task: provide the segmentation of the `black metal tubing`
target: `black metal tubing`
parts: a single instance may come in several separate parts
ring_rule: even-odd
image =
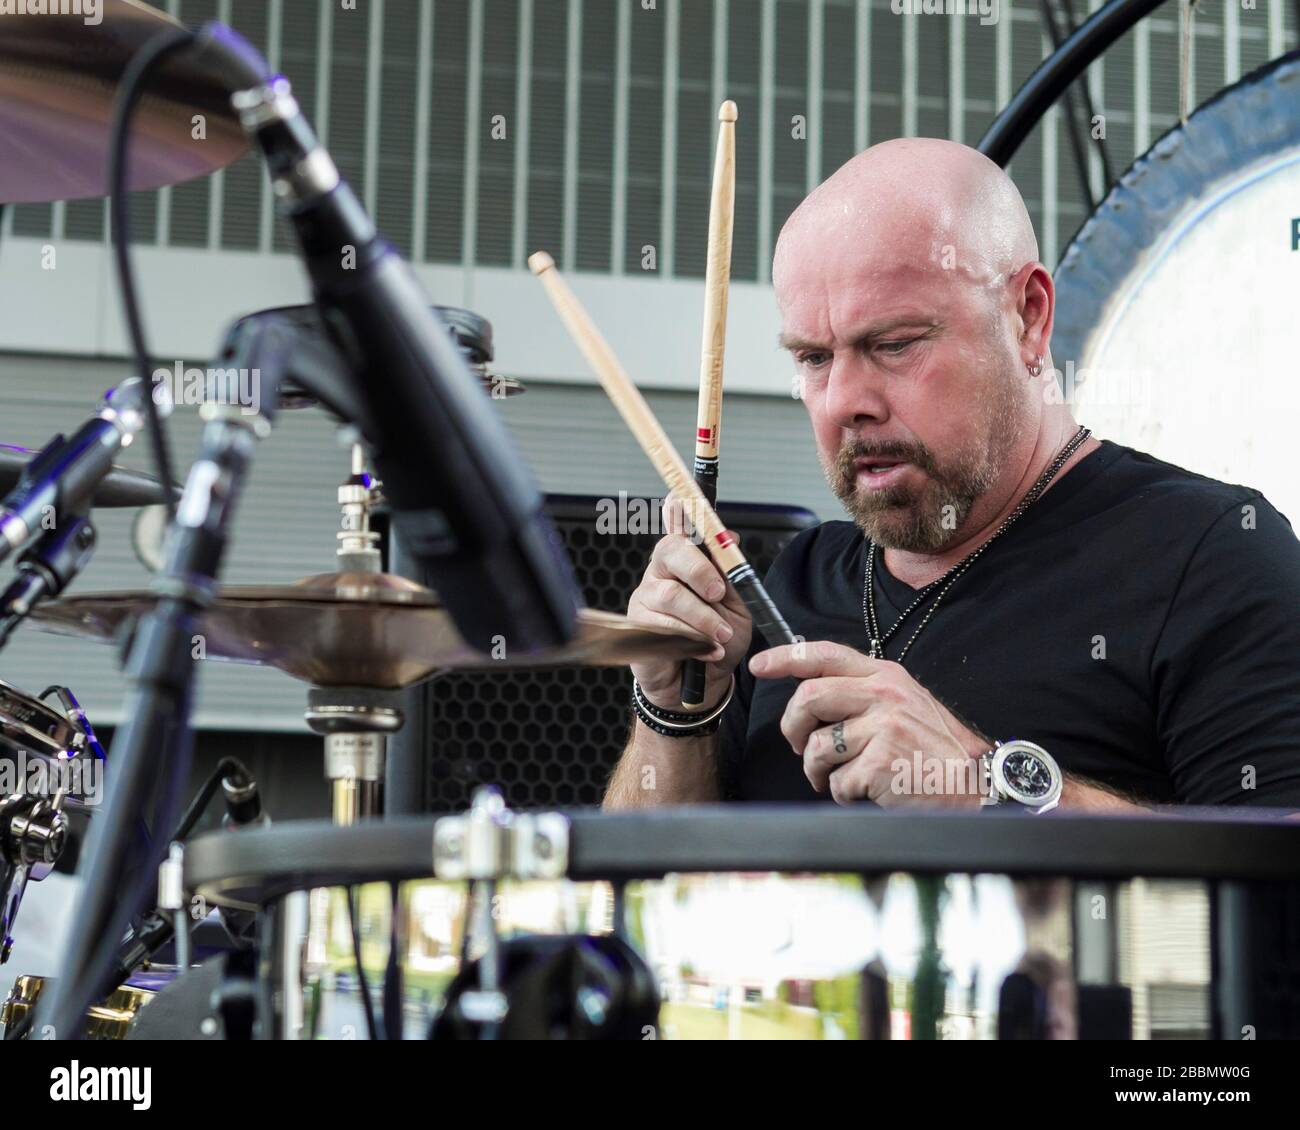
[[[920,874],[977,873],[1107,879],[1142,877],[1263,880],[1300,883],[1300,825],[1282,812],[1257,809],[1183,809],[1147,816],[1033,816],[1022,813],[907,813],[806,803],[791,806],[703,805],[614,814],[572,810],[567,877],[574,881],[655,879],[668,873],[770,871],[882,874],[898,871]],[[296,821],[269,827],[207,834],[190,840],[185,853],[185,885],[214,905],[255,910],[294,890],[432,877],[434,817],[407,817],[337,828],[324,821]]]
[[[1075,91],[1073,87],[1067,87],[1064,96],[1064,119],[1079,182],[1089,215],[1096,206],[1089,181],[1086,148],[1079,132],[1079,124],[1076,116]],[[1054,52],[1060,49],[1063,42],[1052,0],[1040,0],[1044,23],[1052,42]],[[1076,30],[1071,22],[1070,29],[1071,33]]]
[[[1035,71],[1016,93],[979,142],[977,149],[1004,168],[1042,117],[1075,80],[1117,39],[1166,0],[1112,0],[1083,24],[1050,56]]]

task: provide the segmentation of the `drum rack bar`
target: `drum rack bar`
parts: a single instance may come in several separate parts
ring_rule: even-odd
[[[1016,813],[896,813],[877,810],[828,810],[828,806],[773,807],[757,806],[705,806],[620,814],[569,812],[568,878],[577,881],[654,879],[669,873],[741,872],[952,873],[1123,879],[1135,877],[1219,880],[1300,881],[1300,823],[1269,811],[1181,814],[1177,810],[1145,816],[1033,816]],[[251,909],[296,890],[380,881],[432,879],[434,816],[370,822],[345,829],[314,820],[198,837],[188,845],[185,858],[186,888],[214,904]]]

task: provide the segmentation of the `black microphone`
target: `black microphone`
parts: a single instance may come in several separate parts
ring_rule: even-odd
[[[328,333],[345,357],[367,403],[374,462],[394,512],[394,525],[410,553],[427,565],[440,596],[468,644],[482,651],[495,651],[503,644],[524,652],[562,645],[574,636],[578,595],[570,564],[543,509],[541,496],[504,426],[409,267],[379,233],[301,113],[285,78],[278,78],[232,98],[245,130],[264,151],[282,212],[293,222]]]
[[[64,520],[62,525],[46,531],[19,559],[17,575],[0,597],[0,649],[6,644],[13,631],[39,602],[59,596],[73,578],[83,570],[93,553],[96,541],[95,530],[86,516],[78,515]]]
[[[140,379],[134,377],[107,393],[101,410],[70,438],[58,435],[29,463],[18,483],[0,503],[0,562],[28,543],[38,531],[56,529],[61,517],[75,515],[88,505],[97,486],[110,472],[115,456],[145,425],[143,396],[149,395]]]

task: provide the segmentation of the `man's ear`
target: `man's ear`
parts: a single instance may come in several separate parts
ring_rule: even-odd
[[[1032,366],[1036,358],[1048,356],[1054,318],[1055,300],[1054,283],[1047,269],[1039,262],[1024,265],[1013,279],[1016,306],[1020,321],[1020,348],[1022,360],[1027,367]]]

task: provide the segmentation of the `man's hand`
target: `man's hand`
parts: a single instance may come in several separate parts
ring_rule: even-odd
[[[792,696],[780,725],[795,754],[803,757],[805,774],[818,792],[828,791],[839,805],[867,799],[882,805],[923,804],[979,808],[982,783],[978,759],[991,745],[959,720],[897,663],[869,658],[852,648],[825,641],[782,646],[758,654],[750,663],[756,678],[798,678],[804,680]]]
[[[663,505],[663,519],[667,532],[656,545],[642,581],[629,599],[628,618],[673,629],[685,628],[699,632],[718,642],[706,659],[705,709],[717,705],[726,693],[733,672],[749,649],[752,627],[750,616],[739,596],[704,551],[685,534],[684,503],[670,494]],[[665,709],[680,710],[681,660],[649,658],[631,663],[632,672],[649,701]]]

